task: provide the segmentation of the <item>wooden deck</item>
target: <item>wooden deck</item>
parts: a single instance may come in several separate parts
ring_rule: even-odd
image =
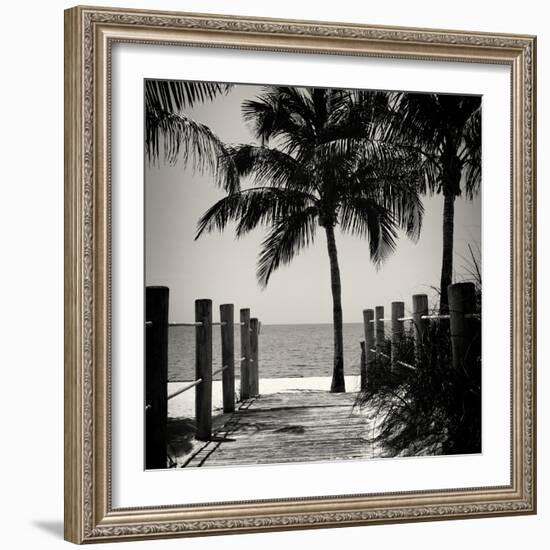
[[[218,466],[341,460],[370,458],[375,456],[375,450],[368,440],[372,435],[372,420],[364,413],[353,407],[356,393],[332,394],[326,391],[310,390],[299,390],[256,397],[246,401],[232,414],[222,414],[214,419],[214,430],[212,440],[205,442],[194,441],[192,447],[185,456],[180,456],[178,462],[180,467],[207,467]]]

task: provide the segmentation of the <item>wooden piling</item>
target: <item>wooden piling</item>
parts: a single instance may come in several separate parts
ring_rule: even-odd
[[[222,367],[225,367],[222,374],[223,412],[227,413],[235,411],[235,373],[234,369],[235,365],[234,350],[234,308],[233,304],[224,304],[220,306]]]
[[[250,365],[251,351],[250,328],[250,309],[240,309],[241,345],[240,372],[240,395],[241,401],[250,398]]]
[[[397,359],[399,361],[399,351],[404,332],[404,321],[399,319],[404,318],[405,306],[404,302],[397,301],[391,303],[391,358],[393,367],[395,367]]]
[[[195,300],[195,322],[199,324],[195,328],[196,339],[195,346],[196,368],[196,379],[202,379],[201,383],[196,386],[196,390],[195,408],[197,429],[196,434],[196,439],[201,440],[210,440],[212,433],[212,301],[208,299]]]
[[[372,368],[376,359],[376,354],[371,350],[375,349],[374,322],[374,309],[365,309],[363,312],[364,334],[365,340],[365,354],[366,376],[366,382],[370,379],[372,372]]]
[[[450,322],[451,339],[453,363],[454,370],[463,370],[470,373],[477,355],[474,351],[473,342],[475,331],[475,320],[470,318],[466,318],[466,314],[471,314],[475,312],[475,285],[472,283],[459,283],[449,285],[448,291]]]
[[[428,296],[425,294],[417,294],[412,296],[413,312],[413,331],[415,347],[415,361],[417,365],[421,362],[424,338],[428,328],[428,319],[422,319],[422,316],[428,314]]]
[[[365,341],[360,341],[361,352],[360,367],[360,387],[361,391],[365,391],[367,387],[367,371],[366,350],[366,346]]]
[[[145,443],[145,469],[167,468],[167,390],[168,368],[168,323],[169,301],[169,289],[165,287],[146,287],[146,315],[145,340],[146,344],[145,355],[145,411],[146,418]]]
[[[453,423],[448,433],[448,437],[443,449],[446,454],[464,454],[481,452],[481,438],[475,436],[472,440],[472,434],[481,434],[481,341],[480,320],[472,317],[475,312],[476,304],[475,287],[474,283],[459,283],[448,285],[448,292],[452,361],[455,387],[451,399],[450,409],[460,413],[460,422]]]
[[[251,356],[249,378],[251,396],[257,396],[259,393],[259,341],[258,337],[259,331],[259,322],[257,318],[250,318],[250,348]]]
[[[384,306],[375,306],[375,340],[376,344],[375,348],[377,353],[384,352],[385,343],[384,316]],[[378,356],[377,359],[381,359]]]

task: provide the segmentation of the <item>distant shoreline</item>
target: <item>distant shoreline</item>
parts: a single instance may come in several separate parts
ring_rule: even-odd
[[[332,322],[320,323],[299,323],[301,322],[293,323],[266,323],[262,322],[262,326],[322,326],[332,326],[333,324]],[[356,322],[344,322],[343,325],[362,325],[363,323],[361,320]],[[168,327],[171,329],[189,329],[194,330],[194,327],[187,327],[177,326],[175,327]]]

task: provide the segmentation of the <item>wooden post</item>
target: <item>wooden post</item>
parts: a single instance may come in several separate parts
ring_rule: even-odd
[[[404,302],[396,302],[391,303],[391,352],[392,368],[396,369],[396,361],[399,360],[399,349],[404,333],[404,321],[398,319],[404,318],[405,306]]]
[[[417,365],[420,364],[422,356],[422,348],[429,321],[426,319],[422,319],[422,316],[428,314],[428,296],[425,294],[417,294],[412,296],[413,312],[413,331],[415,346],[415,361]]]
[[[241,401],[250,398],[250,359],[251,355],[250,330],[250,309],[240,309],[241,345],[240,374],[240,395]]]
[[[235,375],[234,368],[235,364],[234,351],[234,308],[233,304],[224,304],[220,306],[221,337],[222,367],[226,367],[222,374],[223,412],[227,413],[235,411]]]
[[[167,394],[168,362],[168,329],[169,289],[165,287],[146,287],[146,324],[145,377],[146,436],[145,465],[146,469],[152,469],[167,468]]]
[[[472,283],[458,283],[449,285],[448,290],[450,321],[451,343],[452,348],[453,366],[455,370],[463,370],[469,373],[471,372],[476,355],[473,344],[475,320],[466,318],[465,315],[470,314],[475,312],[475,285]]]
[[[377,355],[371,350],[375,349],[374,324],[374,309],[365,309],[363,312],[365,346],[366,381],[371,380],[372,368]]]
[[[457,283],[448,286],[448,294],[453,372],[456,386],[452,394],[450,409],[459,413],[461,420],[452,426],[448,434],[448,439],[444,446],[444,451],[448,454],[458,454],[477,453],[481,452],[481,437],[474,434],[481,434],[481,364],[478,360],[481,353],[481,338],[479,320],[466,315],[475,313],[476,300],[474,283]]]
[[[361,352],[360,369],[360,387],[361,391],[365,391],[367,386],[367,372],[366,353],[366,349],[365,341],[360,341]]]
[[[258,337],[259,331],[259,322],[257,318],[252,318],[250,321],[250,347],[251,355],[249,380],[250,384],[250,392],[251,396],[257,396],[259,393],[259,341]]]
[[[375,306],[375,339],[376,343],[375,350],[379,353],[384,351],[385,339],[384,320],[383,322],[384,314],[384,306]],[[376,358],[380,361],[380,356]]]
[[[196,340],[195,345],[196,369],[196,379],[202,379],[202,382],[196,386],[195,408],[197,428],[196,439],[201,440],[208,440],[211,438],[212,426],[212,301],[208,299],[195,300],[195,321],[202,324],[196,326],[195,331]]]

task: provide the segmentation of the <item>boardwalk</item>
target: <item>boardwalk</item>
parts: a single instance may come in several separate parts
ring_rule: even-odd
[[[376,453],[367,440],[371,435],[372,422],[365,413],[353,408],[356,393],[332,394],[326,391],[312,390],[300,390],[271,394],[247,400],[233,413],[220,415],[214,419],[214,428],[212,440],[205,442],[194,442],[192,449],[188,438],[178,442],[177,429],[172,429],[171,444],[189,445],[189,452],[179,458],[178,464],[183,467],[192,467],[301,462],[370,458]]]

